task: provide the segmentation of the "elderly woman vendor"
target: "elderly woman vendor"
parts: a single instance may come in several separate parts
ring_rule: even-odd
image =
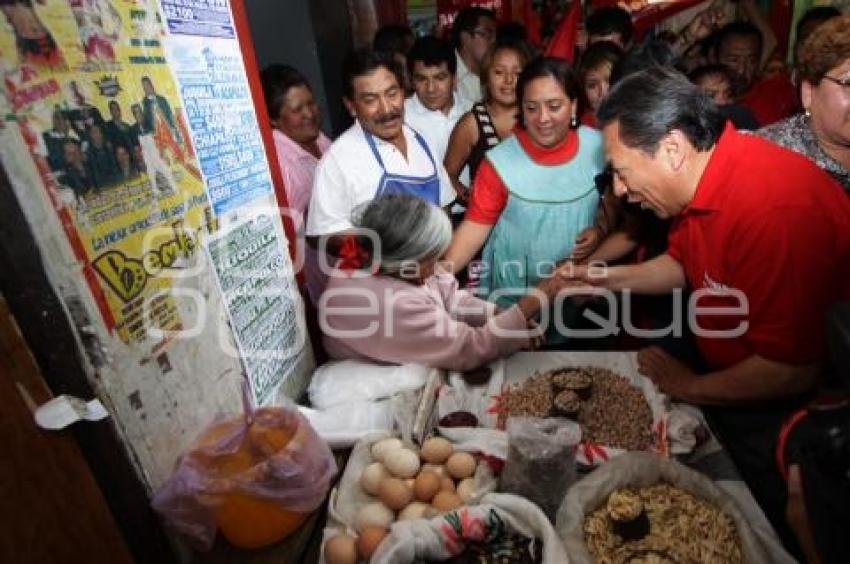
[[[452,235],[450,220],[443,211],[418,198],[400,194],[380,197],[366,205],[355,225],[379,243],[379,252],[362,251],[368,237],[357,235],[359,251],[350,249],[341,253],[340,267],[359,267],[358,254],[366,254],[372,270],[341,271],[332,277],[319,303],[319,319],[326,349],[331,357],[394,363],[414,362],[445,369],[467,370],[531,345],[530,319],[541,309],[542,302],[551,299],[570,282],[558,271],[546,278],[508,309],[498,312],[493,305],[458,289],[457,282],[451,274],[442,271],[436,264],[450,243]]]

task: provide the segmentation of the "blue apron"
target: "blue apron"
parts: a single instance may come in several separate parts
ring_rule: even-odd
[[[488,152],[486,157],[508,189],[508,200],[489,236],[482,254],[484,268],[480,284],[481,294],[505,308],[510,307],[523,294],[551,272],[557,262],[569,256],[578,233],[594,224],[599,198],[594,179],[604,166],[601,136],[594,130],[582,126],[578,131],[579,150],[571,160],[558,165],[542,165],[535,162],[527,154],[515,136],[510,137]],[[567,299],[561,319],[569,326],[578,311]],[[564,341],[550,328],[546,341],[551,344]],[[516,294],[493,296],[494,292],[507,289]]]
[[[440,183],[437,171],[437,167],[430,150],[422,137],[414,131],[415,139],[425,151],[434,169],[433,174],[425,178],[388,173],[376,146],[373,136],[368,132],[364,130],[367,141],[383,173],[378,184],[375,196],[376,198],[384,195],[401,193],[416,196],[425,200],[436,206],[440,206]]]

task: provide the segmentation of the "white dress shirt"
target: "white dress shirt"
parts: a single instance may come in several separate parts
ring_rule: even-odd
[[[463,99],[468,100],[472,103],[479,101],[482,96],[480,79],[478,75],[474,73],[468,68],[458,52],[456,51],[457,68],[456,73],[457,84],[456,91]]]
[[[323,156],[317,167],[307,221],[307,235],[314,236],[333,234],[352,228],[352,212],[360,205],[374,198],[384,171],[378,163],[367,142],[364,130],[358,121],[337,139]],[[424,178],[430,177],[436,170],[440,186],[440,205],[445,207],[455,199],[456,195],[450,180],[440,160],[434,155],[434,164],[415,137],[412,129],[404,124],[403,129],[407,147],[407,158],[390,142],[374,137],[375,144],[388,173]]]
[[[455,93],[453,105],[447,115],[441,111],[429,110],[415,94],[405,100],[405,122],[424,137],[438,162],[443,163],[450,135],[458,120],[472,107],[472,103],[462,98]]]

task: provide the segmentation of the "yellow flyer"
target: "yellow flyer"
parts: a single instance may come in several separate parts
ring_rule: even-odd
[[[167,291],[183,265],[198,251],[200,237],[214,222],[178,92],[165,58],[162,21],[155,0],[0,0],[0,71],[10,112],[4,118],[8,125],[18,123],[46,189],[85,274],[105,322],[129,346],[147,341],[147,329],[180,330],[181,320],[175,303]],[[166,343],[162,341],[153,345],[155,350]]]

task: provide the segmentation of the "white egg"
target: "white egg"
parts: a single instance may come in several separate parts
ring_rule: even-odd
[[[394,512],[380,502],[373,502],[362,507],[358,512],[355,519],[355,528],[359,531],[368,526],[376,526],[388,528],[392,523],[394,519]]]
[[[460,482],[457,486],[456,491],[458,495],[465,504],[469,502],[472,497],[474,493],[474,478],[467,478],[460,481]]]
[[[430,516],[432,508],[429,504],[417,501],[413,501],[399,513],[398,518],[399,521],[407,520],[418,519]]]
[[[372,456],[375,461],[384,462],[387,455],[391,452],[402,448],[403,444],[401,440],[397,438],[386,438],[374,443],[371,448],[371,452]]]
[[[418,455],[411,450],[403,449],[398,449],[390,452],[385,456],[384,463],[387,469],[393,476],[404,479],[414,477],[420,469],[420,460]]]
[[[378,489],[381,482],[382,481],[390,476],[384,465],[379,462],[375,462],[367,466],[363,471],[360,478],[360,484],[362,489],[367,493],[371,495],[377,495]]]

